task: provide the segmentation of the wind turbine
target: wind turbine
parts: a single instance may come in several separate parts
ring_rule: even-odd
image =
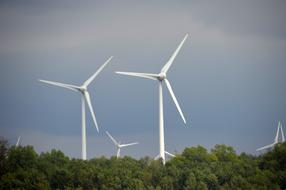
[[[18,147],[20,143],[21,136],[19,136],[17,140],[16,147]]]
[[[175,58],[186,40],[188,36],[188,34],[187,33],[173,54],[168,61],[163,67],[160,72],[160,73],[156,74],[146,73],[124,72],[115,72],[118,74],[133,76],[137,77],[141,77],[154,80],[159,82],[159,140],[160,152],[158,156],[155,158],[161,158],[163,162],[164,165],[165,163],[165,154],[167,154],[170,156],[174,156],[174,155],[166,151],[165,152],[164,135],[164,128],[163,107],[163,92],[162,87],[164,82],[165,83],[170,94],[182,119],[186,125],[186,121],[176,98],[173,92],[171,85],[166,76],[168,71],[172,64]]]
[[[285,139],[282,127],[282,124],[279,120],[278,125],[276,135],[273,143],[257,149],[256,151],[261,151],[267,149],[272,149],[275,145],[279,143],[279,131],[281,131],[281,142],[284,142],[285,140]]]
[[[110,138],[117,148],[117,158],[121,157],[120,156],[120,151],[122,147],[125,147],[135,145],[140,143],[136,142],[127,144],[121,144],[121,143],[116,141],[109,133],[107,130],[106,133],[108,136]]]
[[[82,153],[81,155],[83,160],[86,160],[86,121],[85,106],[85,102],[86,102],[89,108],[93,121],[98,132],[99,132],[99,130],[95,115],[94,116],[94,111],[92,106],[90,97],[89,93],[87,89],[88,86],[96,77],[102,70],[111,60],[113,57],[111,56],[97,71],[80,86],[78,86],[56,82],[49,81],[45,80],[38,80],[41,82],[61,87],[78,92],[80,92],[82,96],[81,95],[81,99],[82,105],[81,103],[82,113]]]

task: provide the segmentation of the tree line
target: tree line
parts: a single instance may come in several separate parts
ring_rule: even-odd
[[[262,155],[256,156],[244,153],[237,154],[231,146],[223,145],[216,145],[209,151],[205,148],[201,146],[185,148],[182,153],[171,159],[164,166],[161,161],[148,157],[136,159],[127,156],[117,159],[114,157],[109,158],[103,157],[84,160],[67,157],[64,153],[58,150],[37,154],[32,146],[9,146],[6,140],[0,139],[0,189],[32,189],[39,190],[52,189],[75,190],[161,190],[262,190],[286,189],[286,143],[281,143],[275,146],[274,149]]]

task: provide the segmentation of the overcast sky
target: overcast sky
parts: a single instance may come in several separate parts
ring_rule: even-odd
[[[38,1],[5,0],[0,3],[0,136],[8,139],[11,144],[15,144],[18,136],[22,136],[21,145],[34,145],[37,152],[48,151],[54,148],[59,149],[71,157],[80,157],[81,149],[81,124],[80,95],[75,92],[39,83],[38,78],[79,85],[97,70],[111,55],[115,57],[89,87],[100,130],[98,134],[87,111],[87,150],[88,158],[115,155],[115,148],[103,131],[108,130],[115,138],[123,142],[140,141],[139,145],[122,150],[122,155],[129,155],[137,158],[145,156],[155,156],[159,153],[158,134],[158,84],[154,81],[117,75],[113,71],[159,72],[176,48],[186,33],[190,35],[174,62],[168,73],[168,77],[186,118],[187,126],[183,123],[168,93],[164,87],[165,142],[168,152],[180,152],[186,147],[200,144],[209,149],[215,145],[223,143],[232,146],[239,152],[255,153],[256,148],[273,142],[279,120],[286,125],[286,90],[285,86],[286,76],[286,5],[285,1],[185,1],[176,2],[160,1]]]

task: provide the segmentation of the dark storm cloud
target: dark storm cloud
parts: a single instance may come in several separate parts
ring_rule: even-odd
[[[285,89],[286,73],[285,5],[284,1],[188,1],[182,2],[162,1],[0,1],[0,103],[0,134],[14,140],[21,134],[24,144],[33,144],[39,152],[53,148],[59,148],[69,155],[79,156],[80,148],[72,148],[80,143],[80,100],[77,94],[39,84],[37,79],[41,78],[76,84],[80,84],[98,68],[109,56],[114,55],[114,59],[91,87],[92,100],[102,131],[106,129],[121,139],[140,141],[138,157],[146,155],[155,156],[157,152],[158,108],[157,85],[151,81],[122,77],[114,74],[114,70],[124,70],[148,72],[157,72],[169,58],[185,33],[190,33],[190,37],[186,42],[170,71],[169,76],[173,88],[188,122],[187,128],[184,127],[168,94],[164,96],[164,104],[166,119],[166,142],[168,151],[181,150],[186,146],[198,144],[210,147],[217,143],[225,143],[235,146],[240,151],[254,152],[256,147],[271,140],[276,128],[276,120],[284,120],[286,112]],[[90,125],[87,126],[90,156],[110,154],[112,146],[102,133],[97,134]],[[91,117],[86,119],[89,125]]]

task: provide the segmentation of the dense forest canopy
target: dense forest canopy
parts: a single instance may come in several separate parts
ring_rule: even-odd
[[[265,190],[286,189],[286,143],[276,145],[273,150],[259,156],[255,156],[242,153],[239,156],[232,147],[224,145],[217,145],[209,151],[201,146],[185,148],[183,152],[170,160],[164,166],[160,160],[153,160],[153,158],[145,157],[138,160],[128,157],[116,159],[116,157],[107,158],[103,157],[90,159],[86,161],[67,157],[59,150],[37,154],[34,150],[32,146],[11,146],[10,148],[6,140],[0,139],[0,189],[64,189],[68,190],[77,189],[112,190],[122,189],[137,190],[203,190],[207,189],[216,190],[235,190],[241,189]]]

